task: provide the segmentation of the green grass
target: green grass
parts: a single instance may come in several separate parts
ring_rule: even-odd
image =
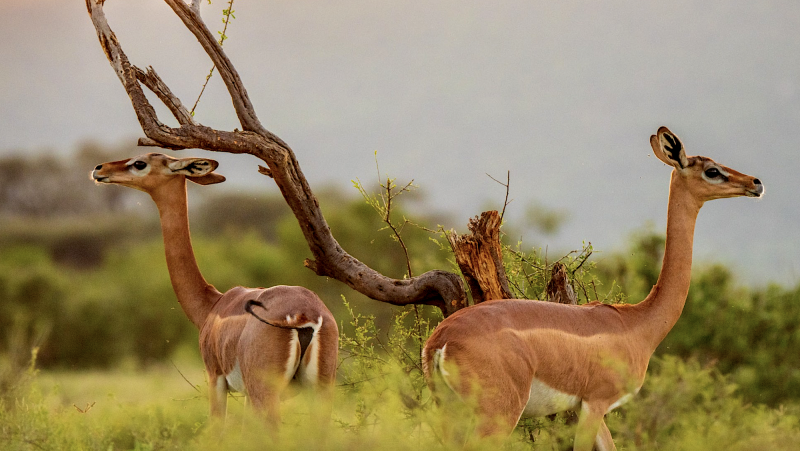
[[[281,449],[380,450],[462,449],[454,444],[440,442],[442,417],[423,392],[421,407],[408,408],[408,377],[401,371],[382,369],[388,376],[376,378],[357,386],[339,386],[332,420],[327,428],[310,413],[318,406],[317,401],[301,395],[282,402],[283,425],[277,437],[271,435],[240,398],[230,398],[228,418],[224,427],[209,420],[203,371],[198,362],[179,364],[180,372],[171,365],[139,370],[48,372],[38,374],[0,407],[0,449],[7,450],[101,450],[234,450]],[[608,416],[607,421],[620,450],[793,450],[800,439],[800,410],[795,407],[770,408],[745,404],[736,394],[735,386],[712,368],[702,368],[696,363],[669,358],[655,360],[643,391],[624,408]],[[562,420],[525,420],[502,449],[569,449],[573,426],[565,426]],[[467,449],[498,449],[497,443],[474,443]]]

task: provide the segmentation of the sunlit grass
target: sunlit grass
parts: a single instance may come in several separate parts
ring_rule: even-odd
[[[202,366],[184,367],[179,370],[172,366],[161,365],[143,370],[131,370],[119,369],[107,371],[94,370],[90,371],[52,371],[40,373],[34,385],[43,396],[46,403],[50,408],[73,407],[76,411],[87,410],[103,414],[119,405],[134,405],[154,402],[173,403],[177,405],[185,405],[208,402]],[[188,382],[181,377],[182,372],[192,383]]]
[[[339,385],[331,422],[324,422],[314,415],[320,401],[310,394],[301,394],[282,402],[282,424],[278,436],[272,434],[241,398],[229,398],[228,418],[223,426],[209,419],[204,374],[198,362],[166,365],[144,369],[118,369],[111,371],[47,372],[36,374],[31,383],[0,408],[0,450],[57,449],[179,449],[215,451],[273,449],[387,450],[462,449],[461,444],[442,441],[441,424],[455,419],[443,417],[424,392],[421,405],[409,404],[407,376],[400,370],[383,367],[382,376],[358,387]],[[696,363],[670,358],[656,360],[643,390],[627,407],[609,415],[607,421],[620,450],[762,450],[793,450],[800,439],[800,418],[796,406],[773,409],[745,404],[735,393],[735,387],[723,376]],[[470,443],[465,449],[570,449],[573,426],[564,425],[562,420],[528,419],[502,447],[496,443]]]

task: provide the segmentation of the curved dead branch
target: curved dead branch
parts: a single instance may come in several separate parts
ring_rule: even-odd
[[[273,178],[298,221],[314,258],[306,260],[305,265],[317,274],[339,280],[372,299],[397,305],[424,304],[438,306],[446,316],[467,305],[467,298],[460,275],[444,271],[431,271],[409,279],[398,280],[389,278],[370,268],[344,251],[334,238],[319,208],[318,202],[310,188],[290,147],[279,138],[264,128],[258,118],[243,83],[233,65],[200,17],[198,0],[193,0],[189,5],[183,0],[165,0],[196,38],[214,63],[228,90],[242,130],[228,131],[217,130],[198,123],[151,67],[146,72],[131,64],[105,18],[103,7],[105,0],[86,0],[86,5],[103,50],[129,96],[145,136],[138,141],[140,145],[174,149],[197,148],[212,151],[253,155],[264,161],[268,167],[260,171]],[[179,127],[170,127],[160,122],[154,109],[143,92],[142,84],[152,91],[178,121]]]

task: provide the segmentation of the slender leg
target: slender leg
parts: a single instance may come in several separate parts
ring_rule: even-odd
[[[212,417],[218,418],[224,420],[226,414],[227,402],[227,390],[228,392],[227,382],[224,375],[217,375],[209,373],[208,375],[209,381],[209,395]]]
[[[304,392],[304,399],[313,401],[308,404],[311,421],[318,426],[318,431],[323,435],[327,433],[327,428],[331,422],[333,407],[333,398],[335,390],[336,371],[335,362],[336,350],[327,349],[336,345],[329,340],[324,341],[320,338],[328,331],[322,329],[314,334],[298,367],[296,377],[300,379]],[[331,356],[335,357],[326,361],[321,356]],[[324,328],[328,324],[323,324]]]
[[[280,407],[279,390],[271,387],[253,394],[250,400],[254,411],[265,418],[267,427],[273,434],[277,434],[280,424]]]
[[[596,451],[616,451],[616,448],[612,438],[611,434],[603,420],[601,420],[600,427],[597,433],[595,440],[595,447],[594,447]]]
[[[584,401],[582,405],[576,431],[573,449],[575,451],[591,451],[595,443],[602,425],[604,426],[603,418],[605,409],[603,406],[591,405]]]
[[[289,382],[281,368],[272,367],[259,371],[257,370],[247,375],[246,373],[244,382],[249,397],[249,401],[254,413],[265,420],[268,428],[274,434],[276,434],[281,423],[280,414],[280,395],[286,388]]]
[[[524,404],[519,401],[524,399],[524,393],[517,392],[512,396],[500,396],[488,392],[486,397],[481,397],[479,402],[478,411],[479,420],[478,425],[478,434],[482,437],[506,437],[511,434],[520,418],[524,408]]]
[[[249,397],[250,396],[246,395],[241,398],[243,406],[242,407],[241,433],[244,434],[247,429],[247,420],[250,416],[248,414],[248,403]]]

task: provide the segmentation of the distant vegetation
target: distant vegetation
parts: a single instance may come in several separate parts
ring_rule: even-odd
[[[38,369],[69,370],[158,367],[178,353],[196,352],[197,333],[177,305],[166,271],[157,213],[145,194],[110,186],[95,187],[86,175],[96,163],[141,153],[140,149],[101,150],[98,146],[87,146],[71,158],[6,158],[0,161],[0,423],[25,420],[32,431],[51,422],[65,423],[59,414],[11,408],[22,399],[35,399],[28,384],[30,349],[38,346]],[[788,449],[782,441],[798,437],[796,409],[800,406],[800,287],[771,286],[755,289],[737,285],[729,269],[719,265],[696,267],[684,315],[659,348],[641,396],[607,421],[617,439],[630,449],[651,449],[657,441],[662,449],[712,449],[726,436],[745,440],[753,427],[766,434],[761,442]],[[340,378],[343,388],[356,403],[354,419],[343,430],[375,432],[367,424],[400,421],[430,444],[426,423],[430,402],[414,354],[439,319],[434,309],[398,309],[364,298],[341,283],[316,276],[301,264],[310,253],[293,217],[281,198],[254,193],[235,194],[207,188],[190,191],[193,242],[204,277],[223,291],[232,286],[304,285],[318,292],[343,326],[343,361]],[[580,301],[598,298],[606,302],[639,302],[658,278],[664,239],[662,233],[645,230],[631,237],[628,248],[596,263],[588,248],[568,259]],[[406,268],[404,255],[372,208],[358,194],[327,190],[316,193],[334,235],[347,251],[384,274],[401,278]],[[535,249],[520,249],[508,242],[507,268],[518,295],[539,298],[545,286],[545,263]],[[409,226],[402,231],[416,274],[432,268],[454,269],[438,235]],[[142,432],[140,444],[181,448],[201,438],[194,423],[206,419],[195,409],[189,414],[174,411],[177,443]],[[565,440],[551,422],[537,420],[517,429],[518,440]],[[431,228],[449,221],[433,212],[395,211]],[[0,426],[0,448],[17,440],[14,430]],[[129,428],[150,427],[144,410],[135,415]],[[67,446],[109,447],[107,441],[83,442],[76,438]],[[377,384],[373,379],[391,374],[401,376]],[[390,403],[382,407],[379,398],[388,389]],[[685,443],[707,443],[710,447],[686,447]],[[388,413],[388,405],[405,414]]]

